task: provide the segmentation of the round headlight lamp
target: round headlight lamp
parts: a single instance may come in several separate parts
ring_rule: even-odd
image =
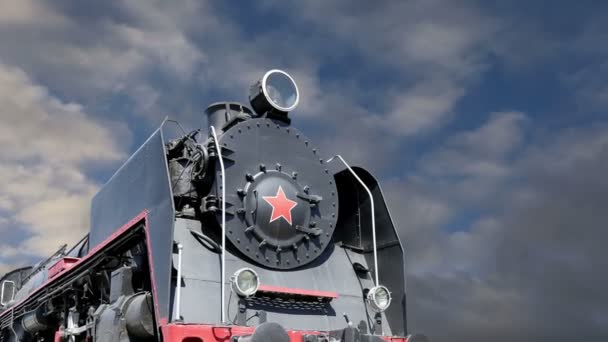
[[[243,268],[236,271],[231,278],[231,282],[232,290],[238,295],[244,297],[249,297],[253,295],[257,292],[259,285],[259,276],[253,269],[249,268]]]
[[[370,289],[367,295],[367,302],[371,309],[376,312],[382,312],[386,310],[390,305],[392,299],[389,290],[384,286],[380,285],[374,287]]]
[[[293,78],[285,72],[276,68],[265,73],[263,77],[251,87],[249,99],[252,106],[257,113],[261,115],[270,111],[282,113],[287,113],[295,109],[299,102],[299,90]]]

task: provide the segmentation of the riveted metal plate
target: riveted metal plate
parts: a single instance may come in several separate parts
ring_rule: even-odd
[[[264,118],[258,118],[242,122],[232,127],[219,138],[220,144],[230,153],[225,156],[227,209],[236,214],[227,216],[226,227],[227,239],[242,252],[258,264],[277,269],[291,269],[303,266],[315,260],[325,249],[331,240],[337,219],[338,207],[337,189],[332,175],[328,172],[317,151],[298,130],[288,125]],[[216,188],[221,194],[221,172],[216,166]]]

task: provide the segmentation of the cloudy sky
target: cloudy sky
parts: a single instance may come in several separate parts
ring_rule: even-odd
[[[484,1],[304,1],[288,3],[274,0],[235,3],[195,1],[66,1],[0,0],[0,272],[48,254],[65,242],[73,242],[86,232],[89,199],[167,114],[193,129],[205,124],[202,113],[207,104],[222,100],[246,101],[248,86],[268,68],[283,68],[295,76],[301,88],[301,104],[293,116],[295,124],[320,144],[325,155],[342,154],[350,161],[372,170],[381,180],[405,244],[408,259],[409,329],[426,333],[438,341],[605,341],[608,336],[608,180],[608,8],[604,2],[503,2],[495,5]]]

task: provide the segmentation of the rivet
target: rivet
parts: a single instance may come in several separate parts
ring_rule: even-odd
[[[265,172],[266,172],[266,166],[264,164],[260,164],[259,167],[260,171]]]
[[[298,173],[296,172],[292,172],[292,177],[294,180],[297,179]]]

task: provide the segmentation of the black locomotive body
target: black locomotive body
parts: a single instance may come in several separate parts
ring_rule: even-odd
[[[0,309],[0,341],[143,341],[162,340],[175,342],[242,341],[411,341],[423,338],[407,334],[404,253],[377,181],[365,169],[349,166],[340,156],[324,161],[312,142],[291,125],[288,114],[297,104],[299,95],[294,80],[281,70],[272,70],[252,87],[250,101],[254,111],[238,103],[217,103],[206,110],[210,127],[207,138],[197,131],[166,141],[164,127],[173,123],[167,119],[113,176],[92,200],[90,233],[70,250],[64,249],[35,266],[16,270],[2,277],[2,299]]]

